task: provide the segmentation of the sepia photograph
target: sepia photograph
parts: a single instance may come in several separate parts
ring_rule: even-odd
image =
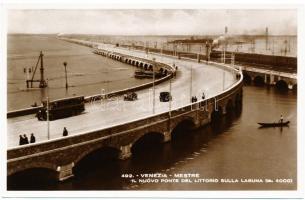
[[[135,6],[98,8],[36,7],[7,7],[5,14],[6,26],[5,33],[5,65],[1,66],[6,75],[3,79],[6,89],[6,123],[5,142],[6,192],[31,191],[48,191],[51,196],[54,191],[248,191],[298,191],[298,131],[298,76],[299,26],[298,21],[299,9],[295,6],[281,6],[234,8],[224,6],[212,9],[204,6],[188,8],[173,6],[139,8]]]

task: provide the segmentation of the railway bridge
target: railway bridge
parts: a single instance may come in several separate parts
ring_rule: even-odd
[[[297,88],[297,77],[296,73],[291,73],[283,72],[272,70],[260,68],[242,66],[241,68],[243,72],[244,76],[244,81],[247,83],[252,83],[252,82],[256,85],[265,85],[263,84],[270,85],[275,85],[277,88],[282,89],[291,89],[296,90]]]

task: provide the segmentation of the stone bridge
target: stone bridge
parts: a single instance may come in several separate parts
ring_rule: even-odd
[[[133,155],[131,150],[138,141],[149,134],[154,134],[162,137],[162,142],[167,142],[171,141],[175,128],[182,124],[187,122],[194,129],[214,121],[221,116],[236,109],[239,109],[242,105],[242,93],[243,75],[236,70],[238,81],[232,86],[222,93],[210,98],[193,103],[177,109],[127,123],[111,127],[104,129],[87,132],[77,135],[73,135],[65,137],[34,144],[13,148],[7,151],[7,176],[30,169],[44,168],[50,170],[50,174],[53,174],[55,179],[62,181],[73,176],[73,168],[77,166],[83,159],[98,150],[109,148],[118,151],[118,159],[126,159]]]
[[[96,54],[111,58],[112,59],[129,64],[136,67],[146,71],[151,71],[160,72],[165,76],[169,74],[171,72],[175,71],[175,69],[171,69],[171,67],[162,63],[157,62],[148,60],[146,59],[135,57],[118,53],[100,49],[95,49],[93,52]]]
[[[260,68],[248,67],[243,66],[242,68],[241,66],[244,76],[244,81],[249,84],[253,83],[256,85],[262,85],[266,84],[267,85],[274,85],[278,88],[281,89],[291,89],[296,90],[297,88],[297,74],[282,72],[270,70]]]

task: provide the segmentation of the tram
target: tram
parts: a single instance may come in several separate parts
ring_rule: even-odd
[[[49,120],[54,120],[68,117],[80,114],[81,113],[85,110],[85,103],[84,96],[76,96],[78,97],[67,98],[50,101],[47,105],[47,101],[43,101],[42,103],[43,107],[39,109],[36,115],[37,119],[42,121],[47,120],[48,116],[47,115],[47,111],[49,111]]]

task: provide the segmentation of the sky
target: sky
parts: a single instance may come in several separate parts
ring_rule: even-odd
[[[281,10],[277,9],[271,10],[223,10],[215,10],[168,9],[157,9],[151,10],[145,9],[101,10],[65,10],[53,9],[51,10],[8,10],[8,33],[25,33],[29,34],[34,33],[40,34],[57,33],[68,34],[72,33],[77,34],[93,34],[116,35],[199,35],[222,34],[226,25],[230,34],[264,34],[266,26],[269,30],[269,34],[276,35],[297,35],[297,11],[292,9],[290,10]]]

